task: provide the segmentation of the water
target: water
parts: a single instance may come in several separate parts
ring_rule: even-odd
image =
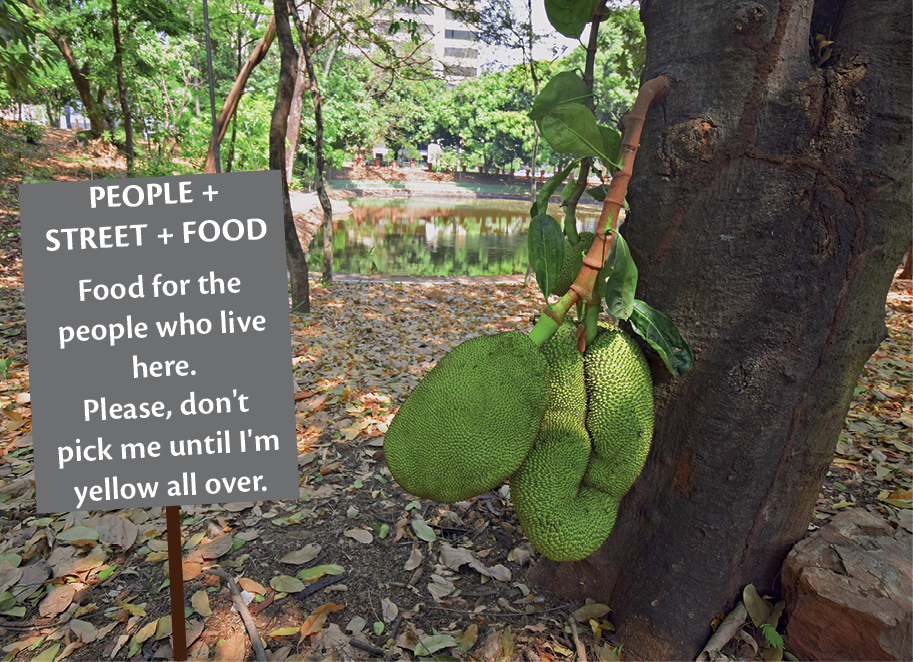
[[[525,273],[528,261],[526,230],[529,224],[529,204],[525,202],[490,200],[463,202],[432,200],[384,200],[371,198],[350,200],[354,213],[353,217],[337,221],[334,230],[334,272],[396,276],[492,276]],[[308,254],[309,270],[322,272],[323,236],[321,228],[315,236]],[[581,208],[583,213],[578,213],[578,228],[593,231],[599,210],[592,207]]]

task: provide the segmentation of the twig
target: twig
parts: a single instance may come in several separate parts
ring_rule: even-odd
[[[568,605],[539,610],[532,612],[508,613],[482,612],[478,612],[471,610],[464,610],[440,607],[435,605],[425,604],[424,607],[435,609],[448,612],[457,613],[474,614],[485,617],[510,617],[533,616],[543,613],[554,611],[567,609]]]
[[[587,662],[586,650],[579,637],[573,618],[567,620],[570,625],[574,643],[577,653],[578,660],[581,662]]]
[[[399,614],[393,624],[390,637],[393,641],[395,646],[395,641],[401,626],[403,619],[403,615]]]
[[[302,599],[319,591],[326,587],[343,580],[347,577],[346,573],[341,575],[333,576],[326,576],[316,581],[309,586],[294,594],[295,598]]]
[[[348,643],[352,646],[370,653],[375,656],[380,657],[384,655],[385,651],[382,649],[365,642],[351,638],[350,638]]]
[[[227,582],[232,595],[232,600],[244,623],[253,647],[258,662],[266,662],[266,657],[259,632],[253,619],[247,607],[241,598],[240,592],[237,585],[231,575],[222,571],[213,569],[207,569],[206,573],[215,575],[223,579]]]

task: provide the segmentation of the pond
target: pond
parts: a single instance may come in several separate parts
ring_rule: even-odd
[[[485,200],[467,202],[443,200],[385,200],[372,198],[349,200],[354,212],[354,216],[334,222],[334,272],[396,276],[493,276],[525,273],[528,261],[526,230],[530,222],[528,202]],[[312,241],[308,257],[309,270],[318,273],[322,270],[323,234],[320,228]],[[578,228],[594,230],[599,208],[591,206],[581,206],[578,211]]]

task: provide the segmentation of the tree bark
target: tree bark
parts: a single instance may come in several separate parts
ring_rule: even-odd
[[[275,16],[271,16],[265,32],[261,40],[251,53],[236,79],[224,102],[217,119],[218,137],[220,144],[227,130],[229,121],[236,110],[247,81],[255,66],[261,62],[270,48],[272,42],[276,36],[276,21]],[[211,138],[203,169],[203,173],[215,173],[215,144]]]
[[[622,503],[615,528],[600,552],[574,564],[540,563],[533,576],[566,598],[592,597],[613,607],[613,620],[630,659],[694,659],[711,634],[711,620],[734,605],[750,581],[762,592],[778,590],[780,565],[792,546],[804,535],[864,363],[885,336],[884,303],[896,268],[911,243],[911,124],[910,4],[884,0],[778,0],[762,4],[707,0],[698,11],[687,0],[643,1],[641,11],[648,39],[644,80],[665,73],[674,83],[650,109],[628,195],[632,212],[622,228],[640,270],[639,298],[669,314],[695,352],[695,367],[684,377],[673,381],[648,349],[654,371],[656,420],[652,450],[641,476]],[[825,31],[834,42],[831,56],[819,66],[809,51],[810,35]]]
[[[117,0],[111,0],[112,24],[115,57],[114,58],[119,99],[124,122],[125,136],[126,166],[127,177],[132,177],[134,173],[134,146],[132,122],[123,73],[123,52],[120,33]]]
[[[285,140],[288,118],[296,73],[297,54],[295,50],[289,22],[289,14],[287,0],[274,0],[274,16],[271,21],[275,28],[280,50],[280,67],[276,101],[273,111],[270,129],[269,160],[270,169],[281,171],[287,267],[290,275],[292,302],[292,311],[298,313],[310,313],[308,272],[307,263],[298,236],[290,203],[285,171]]]
[[[898,274],[898,278],[903,279],[913,279],[913,247],[908,252],[906,258],[904,262],[902,271]]]
[[[326,283],[331,283],[333,274],[333,237],[332,206],[325,187],[323,172],[325,164],[323,137],[322,104],[322,97],[314,69],[306,33],[300,20],[296,17],[296,21],[303,58],[305,62],[314,109],[315,127],[315,169],[314,184],[323,212],[323,246],[324,250],[322,280]]]

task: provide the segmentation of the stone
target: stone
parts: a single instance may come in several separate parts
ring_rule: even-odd
[[[783,595],[788,605],[787,650],[803,660],[913,660],[913,550],[912,537],[901,530],[896,532],[888,522],[859,508],[839,513],[825,526],[797,543],[787,557],[782,568]]]

